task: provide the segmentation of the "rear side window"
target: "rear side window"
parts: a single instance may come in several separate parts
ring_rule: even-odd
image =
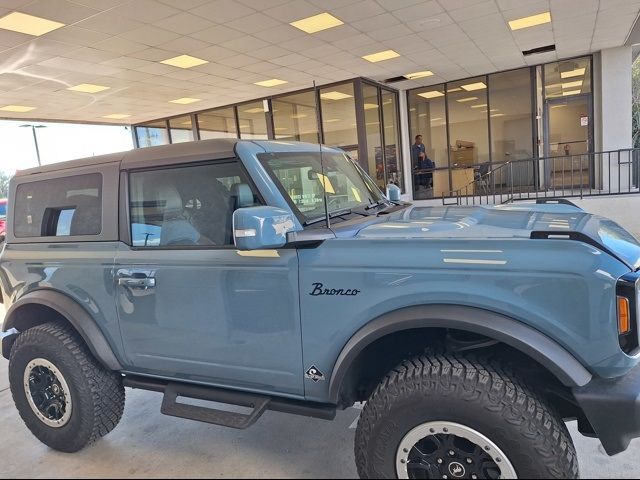
[[[17,238],[34,237],[49,237],[94,236],[100,235],[102,228],[102,174],[95,174],[79,175],[21,184],[17,186],[14,208],[14,233]]]

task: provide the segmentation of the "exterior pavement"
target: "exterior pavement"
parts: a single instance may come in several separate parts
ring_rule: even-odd
[[[353,455],[354,424],[359,412],[355,409],[339,412],[335,421],[331,422],[268,412],[250,429],[243,431],[233,430],[160,415],[161,394],[127,389],[127,404],[123,420],[113,432],[89,448],[72,455],[56,452],[39,443],[25,427],[15,409],[8,386],[7,373],[8,362],[0,357],[0,452],[0,478],[357,478]],[[575,425],[570,423],[569,427],[576,444],[583,478],[640,478],[640,441],[634,441],[628,451],[613,458],[606,456],[597,440],[585,438],[576,433]],[[0,320],[4,314],[0,307]]]

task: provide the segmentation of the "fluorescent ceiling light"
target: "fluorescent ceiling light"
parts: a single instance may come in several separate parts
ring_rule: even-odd
[[[191,127],[192,126],[191,121],[184,121],[186,122],[182,122],[179,124]]]
[[[428,91],[430,92],[419,93],[418,96],[420,96],[424,98],[430,99],[444,96],[444,93],[443,93],[439,91]]]
[[[444,119],[440,117],[435,118],[431,119],[431,122],[442,120]]]
[[[245,113],[255,114],[260,113],[264,113],[264,109],[261,107],[256,107],[242,111]]]
[[[131,115],[127,114],[110,114],[102,117],[102,118],[113,119],[122,119],[131,117]]]
[[[466,85],[463,85],[460,87],[466,91],[473,91],[477,90],[486,89],[486,85],[482,82],[476,82],[478,83],[474,83]]]
[[[459,99],[455,100],[460,103],[463,103],[478,100],[478,97],[469,97],[467,98]]]
[[[39,36],[65,26],[65,24],[30,15],[18,12],[13,12],[1,18],[0,19],[0,28],[30,35]]]
[[[308,117],[308,115],[306,114],[295,114],[290,117],[293,119],[299,119]]]
[[[329,92],[321,93],[320,96],[322,99],[331,100],[339,100],[348,98],[352,98],[352,95],[351,95],[336,91],[333,91]]]
[[[379,105],[378,104],[370,103],[365,103],[364,105],[364,109],[366,110],[371,109],[375,109],[379,107]]]
[[[586,68],[578,68],[573,70],[561,73],[561,78],[565,79],[566,78],[570,78],[579,76],[583,76],[585,74]]]
[[[395,58],[401,55],[393,50],[386,50],[384,51],[378,52],[371,54],[363,56],[362,58],[370,62],[374,63]]]
[[[446,91],[449,93],[454,93],[462,90],[461,88],[457,87],[449,89]]]
[[[431,71],[419,71],[421,72],[416,72],[403,75],[406,79],[412,80],[427,77],[432,76],[435,74]]]
[[[426,117],[427,115],[426,113],[422,113],[417,116],[421,117]]]
[[[333,118],[331,119],[323,120],[323,123],[331,123],[338,122],[341,120],[338,118]]]
[[[565,83],[562,84],[562,88],[565,89],[573,88],[578,87],[582,87],[583,83],[583,80],[578,80],[580,81],[577,81]]]
[[[174,57],[161,61],[160,63],[177,67],[185,69],[209,63],[208,61],[195,57],[188,55],[182,55]]]
[[[471,108],[484,108],[488,106],[487,104],[480,104],[476,105],[472,105]]]
[[[182,98],[171,100],[170,103],[185,105],[198,102],[202,100],[201,99],[186,97],[182,97]]]
[[[283,80],[277,79],[270,79],[265,81],[255,82],[254,85],[256,85],[266,87],[272,87],[288,83],[288,82]]]
[[[559,105],[554,105],[551,107],[552,109],[555,108],[560,108],[568,106],[565,104],[561,104]]]
[[[564,91],[562,95],[565,96],[569,96],[579,94],[581,93],[581,90],[573,90],[569,91]]]
[[[275,127],[274,130],[277,131],[284,131],[289,130],[285,127]]]
[[[96,93],[110,89],[110,87],[98,85],[90,84],[80,84],[75,86],[67,88],[67,90],[85,93]]]
[[[552,21],[550,12],[545,12],[543,13],[509,21],[509,25],[512,31],[518,30],[531,27],[548,23]]]
[[[506,115],[503,113],[497,113],[499,114],[494,114],[490,116],[492,117],[501,117]]]
[[[310,34],[338,26],[342,25],[345,23],[334,16],[326,12],[320,14],[295,21],[290,23],[290,25],[303,31]]]
[[[18,105],[6,105],[8,106],[0,107],[0,110],[4,111],[22,113],[28,112],[33,110],[37,107],[22,106]]]

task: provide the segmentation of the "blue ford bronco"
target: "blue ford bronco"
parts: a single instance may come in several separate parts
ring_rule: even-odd
[[[566,201],[481,207],[420,207],[398,201],[396,192],[386,197],[364,171],[341,150],[301,143],[274,141],[211,140],[137,150],[21,171],[11,182],[6,238],[0,258],[1,299],[7,309],[2,330],[2,353],[9,361],[10,386],[18,412],[33,435],[53,449],[72,453],[112,431],[122,417],[126,387],[163,393],[162,413],[234,428],[249,428],[267,409],[329,420],[356,402],[366,402],[356,431],[355,458],[361,478],[574,478],[579,475],[576,453],[564,421],[576,420],[581,434],[597,437],[610,455],[623,451],[640,432],[640,349],[639,344],[640,242],[612,221],[589,214]],[[186,398],[210,401],[204,406],[179,400]]]

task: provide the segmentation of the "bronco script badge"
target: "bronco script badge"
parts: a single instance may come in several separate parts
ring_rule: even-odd
[[[308,295],[315,296],[355,296],[359,294],[361,290],[353,289],[333,289],[325,288],[322,283],[313,283],[313,290]]]

